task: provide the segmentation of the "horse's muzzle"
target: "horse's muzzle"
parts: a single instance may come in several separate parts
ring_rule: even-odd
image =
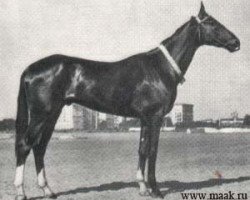
[[[230,52],[234,52],[240,50],[240,40],[238,39],[234,39],[232,40],[228,43],[226,47],[227,47],[227,48]]]

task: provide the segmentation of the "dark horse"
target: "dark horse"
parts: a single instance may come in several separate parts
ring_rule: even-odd
[[[163,197],[157,186],[155,173],[157,153],[160,130],[164,116],[171,110],[175,101],[177,92],[177,85],[181,82],[196,51],[201,45],[211,45],[224,48],[232,52],[240,49],[240,42],[234,34],[228,30],[214,18],[206,13],[203,3],[197,17],[193,17],[176,31],[171,37],[163,41],[160,46],[148,52],[138,54],[117,62],[99,62],[61,55],[53,55],[40,60],[29,66],[23,73],[21,77],[16,125],[16,151],[17,163],[15,183],[18,192],[16,199],[26,199],[23,187],[23,178],[25,161],[31,149],[33,150],[38,178],[38,184],[43,190],[47,197],[55,198],[56,196],[49,187],[45,176],[44,157],[47,145],[50,139],[57,120],[64,105],[68,105],[72,103],[77,103],[92,109],[99,111],[129,117],[135,117],[141,119],[141,132],[139,150],[139,161],[137,175],[141,195],[150,195],[154,197]]]

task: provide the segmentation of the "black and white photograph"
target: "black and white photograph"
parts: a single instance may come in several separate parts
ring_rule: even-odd
[[[250,200],[250,19],[250,0],[110,0],[21,0],[8,0],[0,2],[0,181],[0,200],[38,200],[47,199],[70,200],[148,200],[156,199],[181,200]]]

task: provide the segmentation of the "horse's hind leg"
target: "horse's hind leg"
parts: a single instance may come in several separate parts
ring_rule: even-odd
[[[43,130],[41,140],[33,147],[33,151],[35,160],[35,163],[37,175],[38,186],[43,189],[44,195],[46,197],[52,198],[56,198],[56,196],[51,189],[48,184],[45,171],[44,158],[46,150],[46,148],[53,132],[55,124],[61,111],[61,108],[58,108],[52,113],[44,125],[45,127]]]
[[[33,147],[33,153],[34,153],[37,176],[38,186],[43,190],[44,194],[45,197],[54,198],[56,198],[56,196],[51,189],[48,184],[45,171],[44,161],[44,157],[46,150],[46,144],[40,144]]]
[[[41,130],[44,119],[37,115],[38,116],[33,116],[30,121],[29,125],[25,133],[21,134],[22,135],[17,135],[16,140],[16,171],[14,184],[17,190],[17,193],[16,200],[22,200],[26,199],[26,198],[23,186],[24,178],[24,172],[25,164],[27,156],[28,156],[33,144],[36,140],[38,135]]]
[[[17,192],[16,200],[22,200],[26,199],[26,198],[23,186],[24,178],[24,172],[25,162],[28,155],[30,151],[30,147],[25,144],[25,142],[21,142],[17,145],[16,149],[17,153],[16,154],[17,159],[16,166],[16,170],[14,184],[16,188]]]

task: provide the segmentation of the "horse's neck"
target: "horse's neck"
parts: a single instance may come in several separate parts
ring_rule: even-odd
[[[175,34],[163,42],[163,44],[168,50],[170,54],[180,68],[183,74],[185,74],[192,60],[195,53],[199,46],[199,44],[197,41],[197,29],[194,24],[192,26],[190,21],[182,26],[179,31],[178,29]]]

